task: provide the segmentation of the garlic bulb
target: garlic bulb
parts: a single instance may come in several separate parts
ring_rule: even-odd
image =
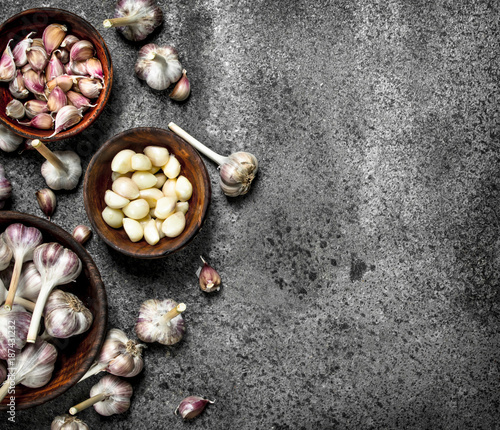
[[[134,41],[140,41],[144,39],[158,27],[163,22],[163,12],[154,0],[119,0],[116,5],[115,12],[115,18],[104,20],[103,25],[106,28],[117,27],[117,30],[121,32],[126,39]]]
[[[9,82],[15,78],[16,74],[16,67],[13,55],[10,46],[12,39],[10,39],[0,59],[0,82]]]
[[[29,261],[23,264],[17,287],[15,298],[21,297],[30,301],[36,301],[42,284],[40,275],[33,262]],[[12,264],[0,273],[0,279],[4,284],[8,285],[13,275],[13,266]]]
[[[12,152],[16,150],[20,145],[23,141],[22,137],[17,135],[5,126],[0,123],[0,149],[6,152]]]
[[[131,377],[135,376],[142,371],[144,364],[142,357],[142,349],[146,346],[129,339],[123,331],[119,329],[111,329],[108,334],[104,342],[97,362],[93,364],[87,373],[81,378],[79,382],[89,377],[102,371],[106,371],[116,376]]]
[[[40,231],[33,227],[27,227],[20,223],[16,223],[8,226],[3,235],[3,239],[12,252],[14,257],[14,266],[8,294],[4,306],[8,309],[11,307],[16,293],[23,263],[32,260],[36,248],[41,244],[43,239]]]
[[[0,389],[0,403],[7,394],[10,387],[20,384],[30,388],[38,388],[47,384],[51,379],[57,357],[57,351],[55,347],[46,341],[38,340],[36,343],[27,345],[14,359],[9,360],[9,380],[4,383]]]
[[[212,404],[216,402],[207,399],[203,397],[195,396],[188,396],[182,400],[176,409],[174,414],[180,414],[183,419],[187,420],[192,419],[201,414],[208,404]]]
[[[11,249],[8,247],[3,238],[3,234],[1,235],[0,236],[0,272],[4,271],[9,265],[12,259],[13,254]],[[10,282],[10,278],[9,276],[9,280]]]
[[[93,316],[89,309],[87,309],[80,299],[73,294],[55,288],[48,297],[44,310],[44,321],[46,330],[49,335],[55,338],[66,338],[80,334],[88,330],[92,324],[93,320]]]
[[[182,66],[178,59],[178,54],[176,49],[168,45],[160,47],[154,44],[147,44],[140,49],[135,67],[135,71],[138,77],[143,80],[152,88],[156,90],[163,90],[179,80],[182,74]]]
[[[14,298],[14,304],[22,306],[25,309],[31,312],[33,312],[35,305],[35,303],[22,297],[18,292]],[[3,280],[0,277],[0,303],[3,303],[7,297],[8,291],[5,287]]]
[[[48,186],[54,190],[58,190],[62,189],[69,190],[74,189],[77,185],[82,172],[80,157],[74,151],[51,151],[40,141],[36,139],[31,144],[47,161],[43,163],[41,170],[42,175],[45,179]],[[59,115],[64,108],[59,111]]]
[[[220,290],[221,278],[217,271],[212,267],[200,256],[203,263],[203,266],[200,271],[199,278],[199,283],[201,290],[209,293],[215,291]]]
[[[31,315],[23,306],[13,303],[11,311],[0,307],[0,359],[8,360],[9,356],[9,350],[21,351],[25,345],[28,331],[31,320]]]
[[[185,332],[184,320],[180,314],[186,309],[186,305],[183,303],[178,304],[174,301],[170,299],[161,300],[151,299],[142,303],[139,311],[139,315],[135,327],[135,331],[139,339],[149,343],[154,342],[158,342],[165,345],[173,345],[181,340]]]
[[[132,387],[128,382],[124,381],[117,377],[112,375],[106,375],[95,385],[92,388],[90,392],[91,398],[69,409],[70,414],[74,415],[79,412],[91,406],[101,415],[106,416],[123,413],[129,409],[130,405],[130,398],[133,393]]]
[[[37,336],[41,318],[47,300],[51,292],[56,286],[65,284],[74,281],[79,275],[82,269],[82,263],[76,254],[58,243],[53,242],[51,243],[44,243],[36,248],[33,255],[33,261],[41,276],[42,284],[36,303],[32,318],[28,335],[27,342],[31,343],[35,342]]]
[[[220,171],[220,178],[219,183],[223,191],[227,196],[234,197],[246,194],[249,190],[252,182],[258,170],[258,162],[255,156],[247,152],[237,152],[225,157],[218,154],[208,148],[177,125],[171,122],[167,125],[172,131],[181,137],[203,154],[219,165]]]
[[[12,193],[12,186],[10,181],[6,178],[5,173],[4,167],[0,164],[0,210],[4,207],[6,200],[10,198]],[[0,260],[2,259],[1,254],[0,256]],[[0,261],[0,266],[1,266],[1,262]]]
[[[84,422],[76,417],[67,414],[63,414],[65,415],[56,416],[52,422],[50,430],[90,430],[89,426]]]

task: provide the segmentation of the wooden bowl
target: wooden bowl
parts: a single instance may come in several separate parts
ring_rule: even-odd
[[[195,236],[202,226],[208,210],[211,199],[211,186],[209,176],[204,163],[197,151],[186,142],[170,131],[158,128],[134,128],[121,133],[108,140],[96,153],[90,162],[85,175],[84,186],[84,202],[86,211],[93,228],[107,244],[117,251],[132,257],[147,259],[161,258],[173,253],[185,247]],[[170,153],[175,155],[181,164],[181,174],[187,177],[193,186],[193,194],[189,201],[189,209],[186,215],[186,227],[180,235],[174,238],[163,238],[155,245],[150,245],[143,239],[138,242],[131,242],[123,228],[113,229],[104,222],[101,214],[106,206],[104,199],[105,191],[112,188],[111,173],[111,161],[118,152],[124,149],[130,149],[141,154],[145,147],[152,145],[166,147]]]
[[[57,134],[49,139],[54,130],[39,130],[33,127],[21,125],[14,119],[7,116],[5,112],[5,107],[13,98],[8,89],[8,83],[0,82],[0,123],[19,135],[29,139],[39,139],[43,141],[53,141],[65,139],[76,135],[88,127],[96,120],[103,110],[109,98],[112,86],[113,73],[111,56],[102,37],[92,25],[82,18],[68,11],[52,8],[38,8],[24,11],[10,18],[0,26],[0,52],[3,53],[9,40],[13,39],[10,45],[11,49],[21,40],[31,32],[37,32],[31,37],[41,37],[46,26],[52,23],[59,23],[68,26],[68,34],[73,34],[80,39],[86,39],[94,45],[96,52],[96,56],[102,64],[104,76],[104,87],[97,100],[91,102],[97,105],[88,109],[79,123],[72,127]],[[29,121],[25,119],[20,122]]]
[[[49,383],[42,387],[35,389],[17,385],[15,389],[15,397],[16,409],[24,409],[40,405],[57,397],[76,384],[87,371],[95,360],[105,338],[107,325],[107,302],[106,293],[97,268],[87,251],[68,233],[53,223],[35,216],[11,211],[0,211],[0,234],[12,223],[21,223],[30,227],[37,227],[42,233],[44,242],[51,242],[55,241],[75,252],[82,262],[82,271],[76,282],[66,286],[56,287],[77,295],[90,310],[94,317],[92,326],[88,331],[72,338],[55,340],[55,345],[58,350],[58,356],[53,374]],[[11,398],[9,393],[0,405],[0,410],[6,410]]]

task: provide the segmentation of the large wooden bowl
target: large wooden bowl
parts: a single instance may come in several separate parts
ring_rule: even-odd
[[[54,130],[39,130],[33,127],[19,125],[18,121],[7,116],[5,112],[5,107],[13,98],[8,89],[8,83],[0,82],[0,123],[11,129],[14,133],[29,139],[39,139],[43,141],[53,141],[65,139],[76,135],[88,127],[96,120],[103,110],[109,98],[112,86],[113,73],[111,56],[103,39],[96,29],[84,19],[68,11],[52,8],[38,8],[24,11],[10,18],[0,26],[0,53],[3,53],[8,42],[13,39],[10,45],[11,49],[22,39],[34,30],[37,34],[30,37],[41,37],[46,26],[52,23],[65,24],[68,28],[67,34],[73,34],[80,39],[86,39],[94,45],[96,52],[96,56],[102,64],[104,76],[104,87],[97,100],[91,102],[97,106],[88,109],[78,124],[49,138]]]
[[[35,389],[17,385],[15,389],[15,397],[16,409],[24,409],[40,405],[59,396],[77,383],[90,367],[96,358],[105,337],[107,325],[107,302],[106,293],[98,269],[87,251],[68,233],[53,223],[35,216],[11,211],[0,211],[0,234],[12,223],[21,223],[30,227],[35,227],[42,231],[44,242],[51,242],[55,241],[75,252],[82,262],[82,271],[76,282],[59,288],[77,295],[90,310],[93,315],[93,324],[87,332],[71,338],[58,340],[54,343],[58,350],[58,356],[52,378],[48,384],[40,388]],[[0,410],[6,410],[10,397],[10,393],[0,405]]]
[[[126,255],[133,257],[147,259],[161,258],[180,250],[190,242],[200,230],[206,217],[211,199],[211,186],[209,176],[204,163],[197,151],[186,142],[168,130],[157,128],[134,128],[121,133],[111,138],[96,152],[87,169],[84,182],[84,204],[89,219],[94,229],[107,244],[114,249]],[[180,235],[174,238],[163,238],[154,246],[148,244],[144,239],[136,243],[131,242],[123,228],[113,229],[104,222],[101,214],[106,205],[104,201],[105,190],[111,189],[112,184],[111,173],[111,161],[118,152],[124,149],[131,149],[140,154],[149,145],[166,147],[170,153],[175,155],[181,164],[181,174],[187,177],[193,186],[193,194],[189,201],[189,209],[186,215],[186,227]]]

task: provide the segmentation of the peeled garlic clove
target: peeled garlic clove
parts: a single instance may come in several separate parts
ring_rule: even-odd
[[[70,61],[83,62],[94,56],[94,47],[90,41],[84,40],[79,40],[78,42],[74,43],[70,51]]]
[[[162,225],[164,220],[157,218],[159,219],[155,219],[155,223],[156,227],[157,230],[159,235],[159,239],[166,237],[165,234],[162,229]]]
[[[124,177],[131,178],[132,174],[132,172],[130,172],[123,174],[116,172],[112,172],[111,176],[111,180],[114,181],[120,177]]]
[[[160,190],[156,188],[149,188],[145,189],[141,189],[140,192],[140,198],[146,200],[149,205],[149,208],[155,208],[158,200],[164,197],[164,195],[161,190]]]
[[[135,71],[139,79],[145,80],[150,87],[156,90],[163,90],[169,87],[173,83],[178,81],[182,74],[182,67],[178,59],[177,50],[170,46],[164,46],[160,47],[154,44],[147,44],[141,48],[138,55],[138,59],[135,66]]]
[[[170,98],[176,101],[184,101],[189,97],[190,93],[190,84],[186,74],[186,70],[183,70],[182,73],[183,75],[177,83],[172,91],[169,95]]]
[[[39,205],[42,211],[49,219],[55,210],[56,206],[56,197],[53,191],[47,187],[36,192],[36,198]]]
[[[184,229],[186,224],[184,212],[176,212],[166,218],[162,225],[162,229],[166,236],[172,238],[176,237],[180,235]]]
[[[135,199],[139,197],[139,189],[136,183],[131,179],[127,177],[119,177],[113,182],[112,187],[112,191],[113,191],[121,196],[131,200]]]
[[[126,233],[129,238],[132,242],[137,242],[141,240],[143,238],[144,232],[143,228],[140,223],[136,220],[128,218],[124,218],[123,221],[123,226]]]
[[[169,160],[166,165],[162,167],[163,170],[168,179],[176,178],[179,174],[181,169],[181,166],[178,160],[175,156],[176,155],[171,154],[169,157]]]
[[[212,267],[201,257],[200,257],[203,263],[203,266],[200,272],[199,277],[199,284],[202,291],[208,292],[218,291],[220,288],[221,278],[217,271]]]
[[[160,167],[165,166],[169,159],[169,154],[168,149],[163,147],[157,146],[147,146],[143,151],[146,156],[150,159],[153,166]]]
[[[33,118],[37,115],[41,113],[48,113],[49,111],[46,101],[37,100],[33,99],[34,100],[29,100],[24,104],[26,115],[29,119]]]
[[[146,225],[152,218],[150,214],[149,213],[144,217],[142,218],[137,220],[141,225],[143,228],[144,229]]]
[[[150,188],[155,186],[157,181],[156,177],[152,173],[145,171],[137,171],[132,174],[132,175],[131,179],[136,183],[139,189],[139,190],[144,189]]]
[[[67,31],[67,27],[64,25],[55,23],[47,26],[42,34],[42,38],[43,44],[49,55],[56,49],[61,45],[66,36]]]
[[[83,244],[87,242],[90,238],[92,234],[92,232],[87,226],[83,225],[80,225],[76,226],[72,233],[72,235],[75,239],[75,240],[81,244]]]
[[[180,174],[176,180],[175,188],[175,192],[177,196],[180,201],[186,201],[190,199],[192,195],[193,189],[191,182],[184,176]]]
[[[12,152],[16,150],[20,145],[23,141],[22,137],[17,135],[5,126],[0,123],[0,149],[6,152]]]
[[[209,403],[212,404],[216,402],[197,396],[189,396],[182,400],[176,409],[175,414],[179,414],[183,419],[187,420],[192,419],[201,414]]]
[[[9,90],[12,96],[17,99],[25,99],[29,96],[29,92],[25,86],[23,76],[20,70],[17,70],[15,78],[9,83]]]
[[[123,222],[124,216],[123,212],[119,209],[114,209],[107,206],[102,212],[102,216],[105,223],[111,227],[114,228],[119,228],[123,226]]]
[[[177,202],[176,205],[175,211],[177,212],[181,211],[184,215],[188,212],[189,208],[189,203],[186,201],[182,202]]]
[[[86,60],[86,66],[87,72],[90,76],[90,78],[99,78],[102,82],[104,79],[102,65],[99,59],[93,57]]]
[[[167,179],[166,175],[162,172],[158,173],[156,173],[155,176],[157,180],[157,181],[154,187],[160,189],[162,188],[165,183]]]
[[[50,93],[47,102],[47,108],[52,112],[56,113],[62,108],[67,105],[67,98],[66,94],[60,87],[56,86]]]
[[[47,65],[45,70],[46,80],[50,81],[64,74],[65,72],[65,68],[62,62],[61,61],[57,56],[58,55],[53,54],[50,59]]]
[[[152,163],[151,161],[146,155],[142,154],[134,154],[131,158],[131,166],[133,170],[146,171],[150,170],[152,167]]]
[[[145,225],[144,230],[144,237],[147,243],[151,245],[154,245],[158,243],[160,239],[159,233],[156,226],[156,222],[153,218]]]
[[[144,199],[138,199],[134,200],[127,204],[122,210],[126,217],[131,218],[135,220],[139,220],[145,217],[149,214],[149,206],[148,202]]]
[[[111,164],[111,171],[116,172],[123,174],[127,173],[132,171],[132,157],[136,154],[133,150],[125,149],[118,152],[114,157]]]
[[[158,200],[155,210],[155,217],[165,219],[175,211],[175,207],[177,200],[177,198],[173,196],[166,196]]]
[[[7,104],[5,112],[7,116],[11,117],[12,118],[19,119],[23,118],[25,114],[25,110],[24,106],[19,100],[15,99],[13,99]]]
[[[33,41],[30,36],[36,32],[30,32],[25,38],[18,42],[12,51],[13,56],[16,67],[20,68],[27,64],[28,60],[26,55],[26,51],[31,45]]]
[[[162,191],[165,196],[177,196],[176,191],[176,186],[177,178],[172,178],[174,179],[167,179],[162,188]]]
[[[16,67],[13,55],[9,45],[12,40],[11,38],[8,43],[0,59],[0,82],[9,82],[15,78],[16,74]]]
[[[106,204],[111,208],[116,209],[120,209],[124,207],[131,202],[130,201],[129,199],[125,198],[111,190],[106,190],[104,199]]]
[[[67,102],[72,105],[79,109],[81,108],[84,112],[85,111],[90,107],[94,107],[98,105],[94,104],[91,104],[89,98],[86,97],[80,93],[79,93],[72,91],[68,91],[66,94],[67,98]]]
[[[23,77],[24,83],[27,89],[32,93],[36,95],[44,96],[45,84],[45,75],[41,73],[31,69],[23,73]]]
[[[98,97],[103,87],[101,82],[97,79],[85,78],[80,78],[78,84],[79,89],[83,95],[91,99],[94,99]]]
[[[54,121],[53,120],[50,114],[46,113],[41,113],[39,114],[38,114],[34,117],[28,122],[20,122],[18,121],[20,125],[30,126],[38,129],[47,130],[51,129]]]
[[[42,47],[36,46],[32,46],[26,50],[27,59],[33,70],[37,72],[42,72],[46,67],[49,61],[48,52]]]
[[[59,109],[56,116],[55,121],[55,130],[53,134],[48,137],[53,137],[58,133],[71,127],[80,122],[83,116],[82,110],[70,105],[66,105]]]

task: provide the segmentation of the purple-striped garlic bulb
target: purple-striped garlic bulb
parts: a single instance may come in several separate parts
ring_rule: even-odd
[[[3,307],[0,310],[0,359],[6,360],[13,357],[9,357],[9,351],[15,351],[18,353],[25,346],[30,323],[31,321],[31,315],[23,306],[13,303],[11,311]]]

